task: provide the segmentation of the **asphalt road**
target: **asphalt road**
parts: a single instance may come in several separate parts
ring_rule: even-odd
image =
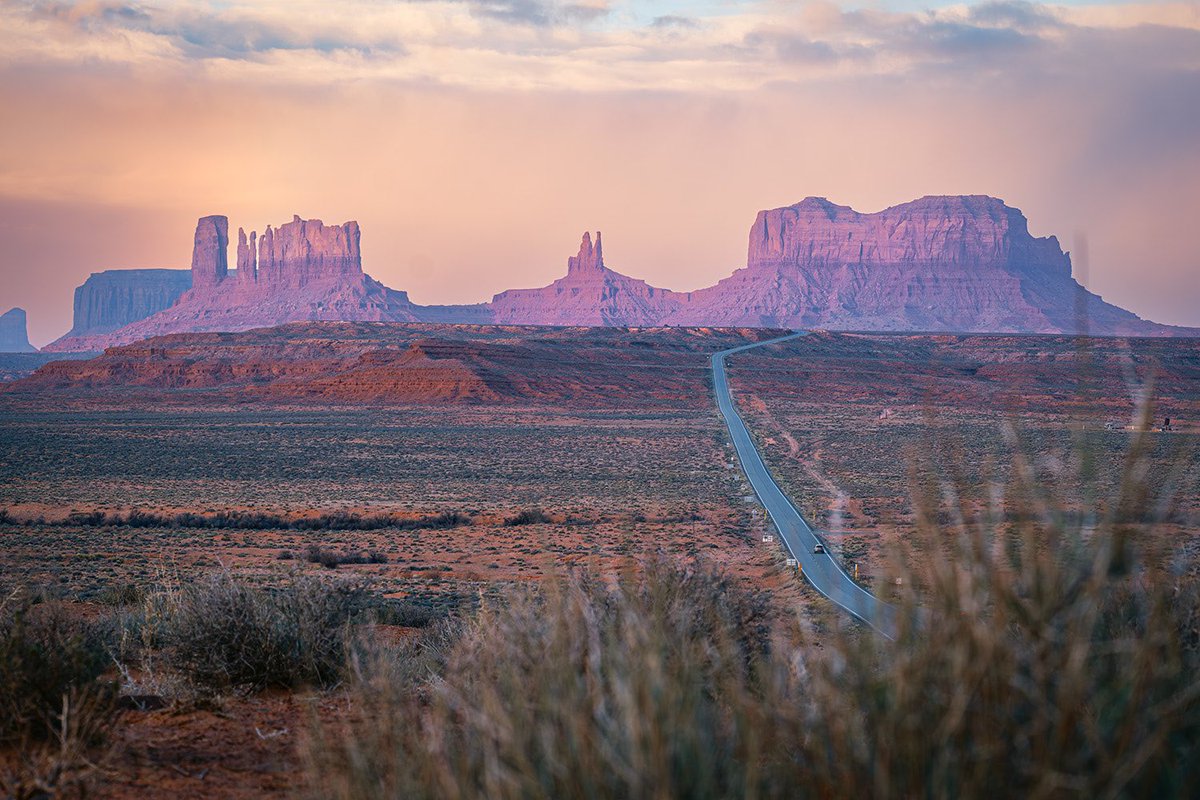
[[[725,367],[725,357],[741,352],[797,338],[806,334],[798,333],[787,336],[721,351],[712,356],[713,383],[719,409],[726,422],[743,469],[760,501],[770,516],[786,549],[796,559],[804,577],[824,596],[886,637],[894,639],[895,611],[889,604],[880,601],[852,580],[841,568],[831,554],[814,554],[818,537],[776,483],[762,459],[747,428],[741,418],[731,397]]]

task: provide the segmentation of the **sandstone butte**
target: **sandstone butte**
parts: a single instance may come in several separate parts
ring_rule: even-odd
[[[175,304],[181,295],[191,287],[192,277],[190,270],[168,269],[116,269],[91,274],[85,283],[75,289],[73,309],[73,326],[67,337],[78,337],[109,333],[134,322],[144,319]]]
[[[38,351],[28,340],[26,312],[20,308],[12,308],[0,316],[0,353],[30,353]]]
[[[759,212],[750,230],[746,266],[713,286],[685,293],[662,289],[611,270],[604,263],[601,237],[585,233],[577,255],[568,259],[567,274],[547,287],[501,291],[488,304],[423,306],[412,303],[405,292],[390,289],[363,273],[358,223],[333,226],[299,218],[259,235],[238,230],[235,270],[228,267],[228,220],[223,216],[203,217],[196,226],[190,285],[170,306],[107,332],[80,325],[78,293],[76,324],[72,333],[45,348],[60,351],[97,350],[167,333],[195,331],[238,331],[296,321],[368,321],[597,326],[685,325],[820,328],[833,330],[1058,333],[1147,336],[1200,335],[1200,330],[1162,325],[1142,319],[1089,292],[1073,278],[1070,258],[1055,237],[1033,237],[1023,213],[995,198],[979,195],[927,197],[868,214],[812,196],[792,206]],[[94,309],[91,318],[120,318]]]

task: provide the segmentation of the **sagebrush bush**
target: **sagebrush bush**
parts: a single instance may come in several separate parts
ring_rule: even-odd
[[[662,796],[702,796],[713,786],[730,794],[745,783],[745,767],[734,732],[739,724],[725,710],[721,687],[728,682],[747,686],[756,663],[769,653],[767,603],[762,595],[708,570],[683,570],[655,563],[644,580],[610,584],[585,573],[540,593],[517,589],[497,605],[488,604],[449,641],[441,638],[440,676],[424,687],[411,687],[396,679],[396,668],[385,665],[357,685],[361,714],[348,737],[320,729],[308,753],[317,795],[335,797],[586,797],[640,797],[659,787]]]
[[[388,564],[388,558],[386,554],[379,550],[335,552],[316,545],[309,545],[305,552],[305,560],[311,563],[316,563],[332,570],[342,564]]]
[[[369,595],[364,585],[344,581],[336,582],[292,574],[279,588],[258,587],[245,578],[226,571],[219,571],[178,589],[168,601],[163,639],[169,662],[198,684],[214,688],[243,687],[252,689],[332,684],[340,678],[345,663],[347,627],[368,609]]]
[[[55,602],[37,602],[26,594],[14,593],[0,601],[0,741],[14,737],[51,735],[65,697],[94,696],[97,706],[112,700],[112,687],[98,680],[111,664],[104,641],[97,628]]]
[[[541,524],[551,522],[552,518],[542,510],[538,508],[524,509],[515,515],[505,519],[504,524],[508,526],[519,526],[535,524]]]

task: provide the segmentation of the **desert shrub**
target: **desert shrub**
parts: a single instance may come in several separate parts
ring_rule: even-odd
[[[445,611],[440,611],[430,603],[425,603],[408,600],[389,600],[379,606],[376,613],[376,620],[381,624],[415,628],[425,628],[446,615]]]
[[[403,529],[447,529],[470,524],[471,516],[459,512],[445,512],[435,515],[428,515],[415,520],[397,520],[395,527]]]
[[[82,798],[93,796],[95,779],[114,750],[107,735],[117,718],[111,691],[102,687],[71,688],[64,694],[55,713],[46,716],[47,734],[44,739],[25,739],[0,762],[0,797],[16,800],[40,800],[44,798]]]
[[[388,564],[388,556],[380,550],[360,551],[349,551],[337,552],[323,548],[317,545],[309,545],[305,552],[305,560],[311,563],[318,563],[327,568],[332,569],[344,564]]]
[[[366,516],[345,512],[334,512],[313,517],[301,518],[292,521],[290,527],[302,530],[373,530],[388,527],[392,517],[385,515]]]
[[[7,508],[0,508],[0,525],[9,524],[13,524],[16,522]]]
[[[272,589],[252,585],[248,580],[224,570],[179,588],[171,601],[164,639],[173,664],[199,685],[215,688],[246,687],[251,689],[331,684],[338,679],[345,661],[345,642],[348,626],[363,614],[368,605],[368,593],[360,583],[334,582],[303,576],[291,576],[282,586]]]
[[[747,683],[756,661],[767,655],[767,609],[763,596],[712,572],[655,564],[644,579],[612,586],[585,572],[541,592],[514,589],[500,604],[488,604],[444,646],[440,675],[422,691],[405,692],[387,669],[357,685],[363,715],[353,724],[352,735],[335,737],[319,730],[308,753],[316,795],[332,797],[457,796],[637,797],[660,791],[663,796],[704,796],[707,786],[741,786],[745,766],[737,755],[731,721],[722,707],[720,687],[728,681]]]
[[[1176,553],[1158,521],[1170,512],[1169,482],[1155,476],[1135,443],[1123,478],[1094,514],[1069,514],[1027,463],[1017,463],[1003,486],[970,486],[957,480],[952,469],[930,464],[913,475],[917,534],[896,550],[889,573],[904,579],[889,616],[892,637],[878,635],[839,613],[794,626],[771,626],[756,595],[709,573],[652,565],[642,577],[578,575],[539,591],[513,590],[499,602],[488,602],[444,648],[434,676],[415,688],[387,680],[388,668],[364,676],[351,692],[358,712],[345,731],[316,730],[305,754],[313,794],[322,797],[787,797],[1186,797],[1200,789],[1200,568]]]
[[[511,517],[505,519],[504,524],[508,526],[517,526],[547,523],[552,521],[551,517],[539,508],[532,508],[523,510]]]
[[[65,521],[68,524],[74,526],[102,526],[108,524],[115,524],[109,522],[109,516],[100,511],[95,511],[91,512],[73,512],[69,514]]]
[[[311,545],[306,548],[305,555],[305,560],[311,563],[319,564],[326,568],[333,569],[343,563],[342,557],[338,554],[315,545]]]
[[[53,733],[55,717],[62,708],[64,697],[93,695],[98,699],[109,696],[111,687],[97,681],[111,663],[98,629],[55,602],[36,602],[26,594],[12,594],[0,602],[0,739],[25,735],[44,736]]]
[[[129,606],[140,602],[144,596],[144,588],[135,583],[127,581],[111,583],[103,587],[95,594],[94,601],[100,604],[110,606]]]
[[[168,515],[134,509],[125,515],[100,511],[73,512],[59,524],[84,527],[120,526],[141,528],[172,527],[207,529],[257,530],[376,530],[390,528],[405,530],[450,528],[468,524],[471,517],[458,512],[447,512],[413,518],[386,515],[363,515],[347,512],[334,512],[311,517],[289,517],[261,512],[225,511],[208,514],[189,512]],[[0,516],[0,524],[8,518]]]

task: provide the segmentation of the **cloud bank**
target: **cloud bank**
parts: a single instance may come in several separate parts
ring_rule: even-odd
[[[772,0],[739,3],[516,0],[349,0],[345,2],[0,2],[0,101],[10,113],[0,133],[0,226],[8,245],[0,256],[1,304],[27,306],[35,340],[44,343],[69,327],[70,289],[96,269],[124,266],[186,266],[191,225],[202,213],[230,213],[233,223],[260,228],[300,214],[363,221],[366,269],[422,302],[475,301],[501,289],[551,280],[582,229],[601,227],[614,267],[679,290],[708,284],[743,261],[746,229],[756,210],[817,194],[870,211],[928,193],[990,192],[1026,210],[1037,233],[1088,234],[1092,258],[1086,281],[1109,299],[1160,321],[1200,324],[1200,272],[1189,234],[1200,192],[1200,3],[1049,5],[1007,0],[906,11]]]

